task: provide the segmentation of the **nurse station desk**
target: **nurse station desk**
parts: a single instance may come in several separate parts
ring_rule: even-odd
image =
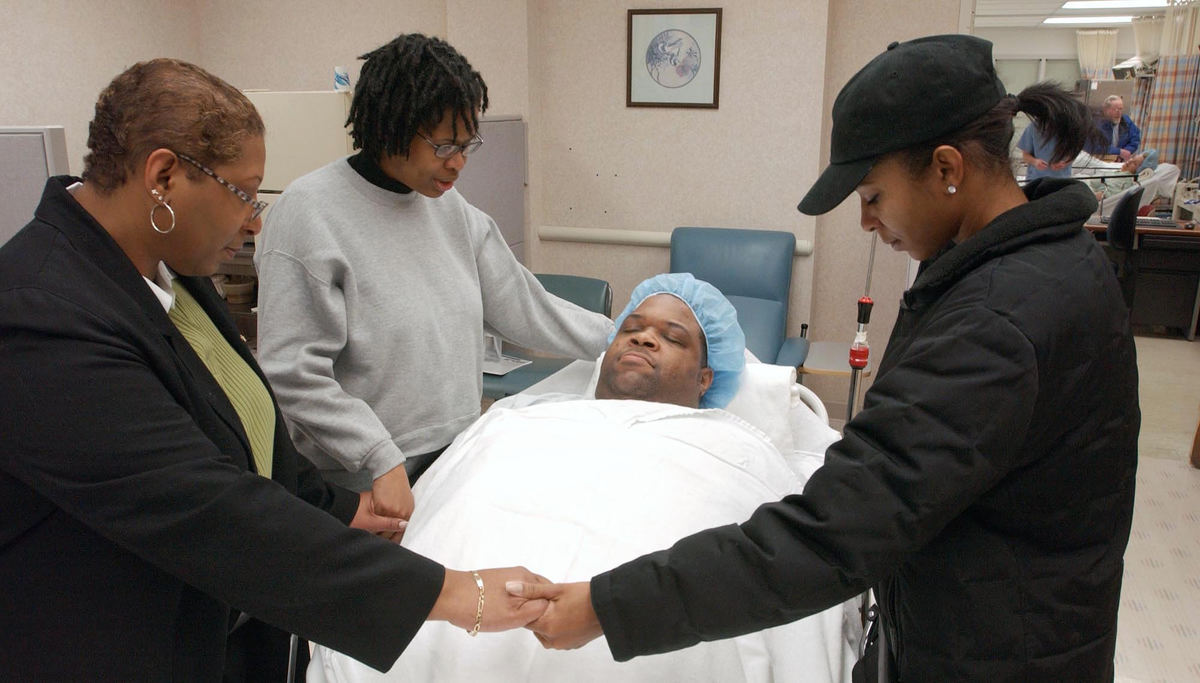
[[[1175,227],[1137,225],[1135,238],[1136,262],[1133,305],[1131,311],[1132,325],[1163,327],[1181,331],[1188,340],[1194,340],[1197,332],[1197,322],[1200,315],[1200,227],[1186,228],[1182,222]],[[1106,225],[1089,223],[1085,226],[1102,242],[1105,238]]]

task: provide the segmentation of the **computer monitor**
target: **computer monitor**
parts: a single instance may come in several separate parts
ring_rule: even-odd
[[[0,127],[0,245],[6,242],[31,220],[48,177],[69,173],[64,128],[60,126],[28,126],[24,127]]]

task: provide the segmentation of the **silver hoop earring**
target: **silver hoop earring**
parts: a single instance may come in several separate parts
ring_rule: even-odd
[[[166,235],[174,229],[176,224],[176,218],[175,213],[171,207],[165,201],[161,196],[157,189],[152,189],[151,193],[157,202],[150,212],[150,222],[153,229],[160,234]],[[160,208],[166,208],[171,218],[170,226],[165,230],[160,228],[157,224],[155,218],[155,212]]]
[[[957,187],[952,184],[947,186],[947,193],[951,195],[955,194],[957,191]]]

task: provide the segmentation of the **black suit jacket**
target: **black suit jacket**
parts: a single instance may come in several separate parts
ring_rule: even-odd
[[[296,455],[282,420],[277,422],[272,481],[254,474],[248,441],[232,406],[121,249],[64,188],[75,179],[50,179],[33,221],[0,250],[0,506],[0,680],[219,680],[232,608],[349,654],[377,668],[388,669],[421,625],[441,590],[442,566],[345,524],[355,513],[357,495],[326,485],[308,462]],[[211,285],[203,277],[182,280],[236,350],[262,376]]]

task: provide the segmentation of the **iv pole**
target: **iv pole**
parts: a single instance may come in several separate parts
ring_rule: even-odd
[[[869,295],[875,252],[875,248],[879,235],[873,231],[864,294],[858,301],[857,331],[849,351],[849,363],[851,370],[849,397],[847,407],[847,423],[851,420],[854,414],[857,401],[858,383],[861,371],[868,365],[869,355],[869,346],[867,342],[866,326],[869,323],[873,302]]]
[[[849,351],[849,363],[851,370],[850,386],[847,407],[847,424],[852,420],[855,411],[859,376],[869,363],[869,346],[867,342],[866,327],[869,322],[873,301],[869,295],[876,246],[878,234],[873,232],[871,242],[864,295],[857,301],[857,330]],[[859,659],[865,656],[869,644],[873,638],[878,642],[877,653],[877,680],[882,681],[888,680],[888,649],[877,605],[871,605],[871,591],[869,590],[861,596],[860,613],[864,630],[859,643]]]

